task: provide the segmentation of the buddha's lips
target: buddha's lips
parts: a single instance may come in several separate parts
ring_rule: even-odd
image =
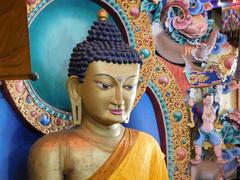
[[[110,112],[115,115],[121,115],[123,112],[123,110],[119,109],[110,109]]]

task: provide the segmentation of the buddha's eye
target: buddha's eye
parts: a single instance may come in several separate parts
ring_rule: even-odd
[[[123,87],[123,88],[130,91],[131,90],[135,87],[134,86],[126,85],[124,86]]]
[[[99,82],[96,82],[96,84],[100,89],[105,90],[112,88],[112,85],[107,84]]]

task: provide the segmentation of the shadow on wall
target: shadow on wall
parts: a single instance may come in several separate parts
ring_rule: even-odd
[[[4,97],[1,90],[0,93],[0,148],[0,179],[3,180],[27,180],[27,159],[29,151],[31,146],[41,135],[34,131],[30,128],[18,117]]]
[[[137,105],[134,109],[131,114],[130,119],[128,124],[124,124],[124,126],[131,128],[137,129],[145,132],[152,135],[158,142],[160,145],[160,137],[157,122],[155,115],[154,108],[152,103],[151,100],[146,92],[145,92],[141,98]]]

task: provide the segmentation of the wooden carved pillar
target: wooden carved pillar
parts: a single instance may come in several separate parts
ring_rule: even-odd
[[[29,39],[28,30],[27,13],[26,0],[0,0],[0,59],[0,80],[19,79],[32,79],[30,57]]]

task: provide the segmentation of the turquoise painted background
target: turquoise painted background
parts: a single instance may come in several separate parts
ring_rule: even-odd
[[[37,72],[40,78],[36,82],[32,82],[35,91],[41,98],[49,104],[62,110],[70,111],[70,103],[67,96],[66,85],[68,64],[73,47],[78,43],[82,41],[86,38],[87,32],[90,28],[93,21],[97,20],[96,14],[102,8],[92,1],[68,0],[56,0],[43,9],[36,17],[31,24],[29,29],[30,37],[30,43],[32,66],[33,72]]]

